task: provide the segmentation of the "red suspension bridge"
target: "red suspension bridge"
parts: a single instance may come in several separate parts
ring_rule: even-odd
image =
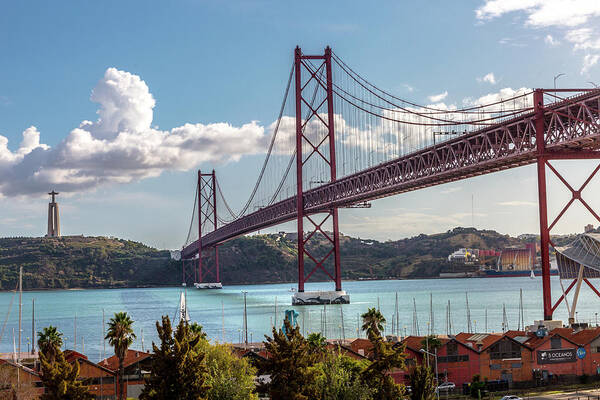
[[[549,320],[558,304],[552,304],[550,285],[550,231],[576,199],[600,222],[600,217],[582,197],[582,192],[600,168],[600,164],[580,188],[574,189],[552,164],[553,160],[600,159],[600,89],[540,89],[515,91],[507,98],[491,98],[487,101],[475,100],[463,109],[442,105],[420,105],[400,98],[375,86],[352,69],[327,47],[322,55],[307,55],[297,48],[278,119],[269,127],[271,136],[265,159],[255,185],[242,209],[236,212],[225,199],[214,172],[207,174],[199,172],[194,213],[182,255],[182,260],[192,260],[194,282],[219,282],[218,246],[227,240],[295,219],[298,233],[298,292],[304,292],[304,283],[319,269],[334,282],[337,293],[342,291],[340,257],[338,208],[359,206],[363,202],[484,174],[536,163],[539,201],[544,317]],[[548,220],[546,176],[548,170],[559,178],[572,193],[572,198],[553,221]],[[306,245],[317,236],[326,240],[330,248],[323,254],[312,254]],[[208,266],[198,255],[214,252],[213,262]]]

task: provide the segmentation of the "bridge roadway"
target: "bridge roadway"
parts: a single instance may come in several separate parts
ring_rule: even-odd
[[[563,159],[600,158],[600,152],[595,152],[600,146],[600,90],[589,90],[580,94],[542,108],[544,123],[544,149],[540,153],[536,143],[536,112],[532,111],[494,125],[477,130],[378,165],[304,192],[304,207],[307,214],[315,214],[334,207],[341,207],[415,190],[534,163],[540,157],[547,159]],[[296,195],[244,216],[202,237],[202,247],[207,248],[244,234],[296,219]],[[191,258],[197,254],[198,242],[194,241],[182,250],[182,258]]]

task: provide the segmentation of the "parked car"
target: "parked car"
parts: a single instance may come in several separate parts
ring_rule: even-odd
[[[523,399],[519,397],[514,395],[506,395],[508,396],[504,396],[501,400],[521,400]]]
[[[456,385],[452,382],[443,382],[443,383],[439,385],[436,389],[436,391],[446,391],[455,389]]]

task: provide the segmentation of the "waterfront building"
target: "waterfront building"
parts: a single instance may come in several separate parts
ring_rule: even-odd
[[[479,374],[479,362],[480,354],[478,350],[465,343],[459,341],[454,337],[440,337],[437,338],[441,342],[441,346],[436,350],[430,348],[430,353],[437,352],[437,361],[438,379],[440,383],[445,382],[453,382],[458,386],[471,381],[473,375]],[[423,342],[426,337],[416,336],[408,336],[401,341],[406,346],[407,362],[407,366],[406,370],[394,376],[397,382],[402,382],[408,384],[410,374],[415,366],[427,361],[424,353],[420,350],[425,348]],[[435,369],[435,357],[429,357],[430,366]]]
[[[92,362],[85,355],[73,350],[65,350],[64,354],[66,361],[72,364],[77,361],[80,367],[79,376],[80,379],[84,380],[89,391],[98,399],[111,399],[116,397],[117,390],[116,385],[116,373],[113,371],[99,364]]]
[[[482,380],[493,381],[505,381],[510,387],[517,383],[521,386],[530,386],[555,382],[563,382],[568,383],[577,382],[582,375],[600,376],[600,327],[590,328],[583,326],[572,328],[558,328],[536,332],[514,331],[487,334],[473,333],[460,333],[455,336],[445,337],[437,337],[443,345],[437,350],[438,360],[438,378],[440,382],[446,381],[455,383],[457,388],[472,381],[473,376],[479,374]],[[410,374],[415,365],[425,362],[424,355],[421,351],[424,337],[410,336],[401,341],[406,347],[406,370],[402,373],[393,375],[397,382],[408,384]]]
[[[503,380],[509,383],[515,382],[530,381],[533,376],[531,365],[531,349],[523,343],[529,339],[525,332],[517,331],[508,331],[503,335],[499,334],[487,335],[486,344],[480,350],[480,375],[491,380]]]
[[[22,386],[22,394],[34,396],[40,396],[44,391],[40,377],[39,372],[33,369],[5,358],[0,358],[0,369],[5,371],[2,375],[4,381],[0,387],[0,397],[6,394],[7,398],[12,398],[10,392],[14,388],[19,384]]]
[[[144,386],[144,378],[151,372],[152,355],[151,353],[130,349],[128,349],[123,362],[124,367],[125,391],[126,398],[132,398],[137,399],[141,393]],[[100,365],[116,373],[118,372],[119,363],[117,357],[114,355],[99,362]]]

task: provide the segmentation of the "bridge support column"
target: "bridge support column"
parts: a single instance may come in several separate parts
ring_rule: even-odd
[[[198,196],[197,200],[198,206],[198,229],[199,233],[198,248],[198,278],[195,284],[196,288],[221,288],[219,266],[218,249],[216,244],[214,248],[214,261],[211,268],[210,263],[203,267],[202,253],[203,249],[202,244],[202,232],[203,226],[207,229],[209,225],[214,232],[218,227],[217,209],[216,202],[216,192],[217,188],[215,171],[213,169],[211,173],[202,173],[199,169],[198,174]]]
[[[348,297],[342,289],[341,276],[338,209],[333,205],[325,210],[321,209],[315,212],[306,212],[310,205],[306,203],[304,192],[304,170],[307,165],[314,167],[318,165],[322,169],[329,171],[329,180],[320,177],[315,181],[311,179],[308,183],[309,189],[311,184],[323,184],[336,181],[335,125],[333,104],[332,57],[331,49],[327,47],[322,55],[303,55],[299,46],[295,50],[295,69],[296,141],[296,164],[297,194],[296,200],[298,243],[298,294],[293,299],[294,304],[308,304],[310,300],[318,303],[340,302],[344,303],[349,302]],[[325,292],[318,294],[303,295],[305,282],[318,270],[335,282],[335,293]],[[330,249],[324,253],[316,253],[309,249],[310,240],[318,240],[320,244],[327,242]],[[305,275],[305,264],[307,260],[315,265]],[[311,228],[305,236],[305,221]],[[303,72],[306,73],[306,80],[303,79]],[[307,131],[310,122],[311,129]],[[305,97],[304,92],[310,95]],[[331,227],[326,229],[325,224]],[[311,63],[317,62],[316,66]]]
[[[537,172],[540,220],[540,250],[541,254],[544,318],[546,320],[552,320],[553,312],[562,301],[566,301],[566,296],[578,280],[574,280],[554,305],[552,303],[550,275],[550,246],[555,247],[550,236],[551,231],[556,225],[573,203],[577,200],[591,213],[596,220],[600,222],[600,217],[582,197],[582,192],[600,169],[600,164],[595,168],[578,190],[574,189],[563,175],[549,161],[554,160],[573,160],[600,159],[600,152],[592,151],[575,151],[555,150],[551,151],[546,148],[547,124],[544,114],[544,92],[553,92],[553,90],[535,89],[534,94],[534,105],[535,115],[534,119],[536,135],[537,159]],[[548,216],[546,174],[546,166],[558,178],[571,193],[571,198],[549,225]],[[580,276],[578,284],[582,282]]]

